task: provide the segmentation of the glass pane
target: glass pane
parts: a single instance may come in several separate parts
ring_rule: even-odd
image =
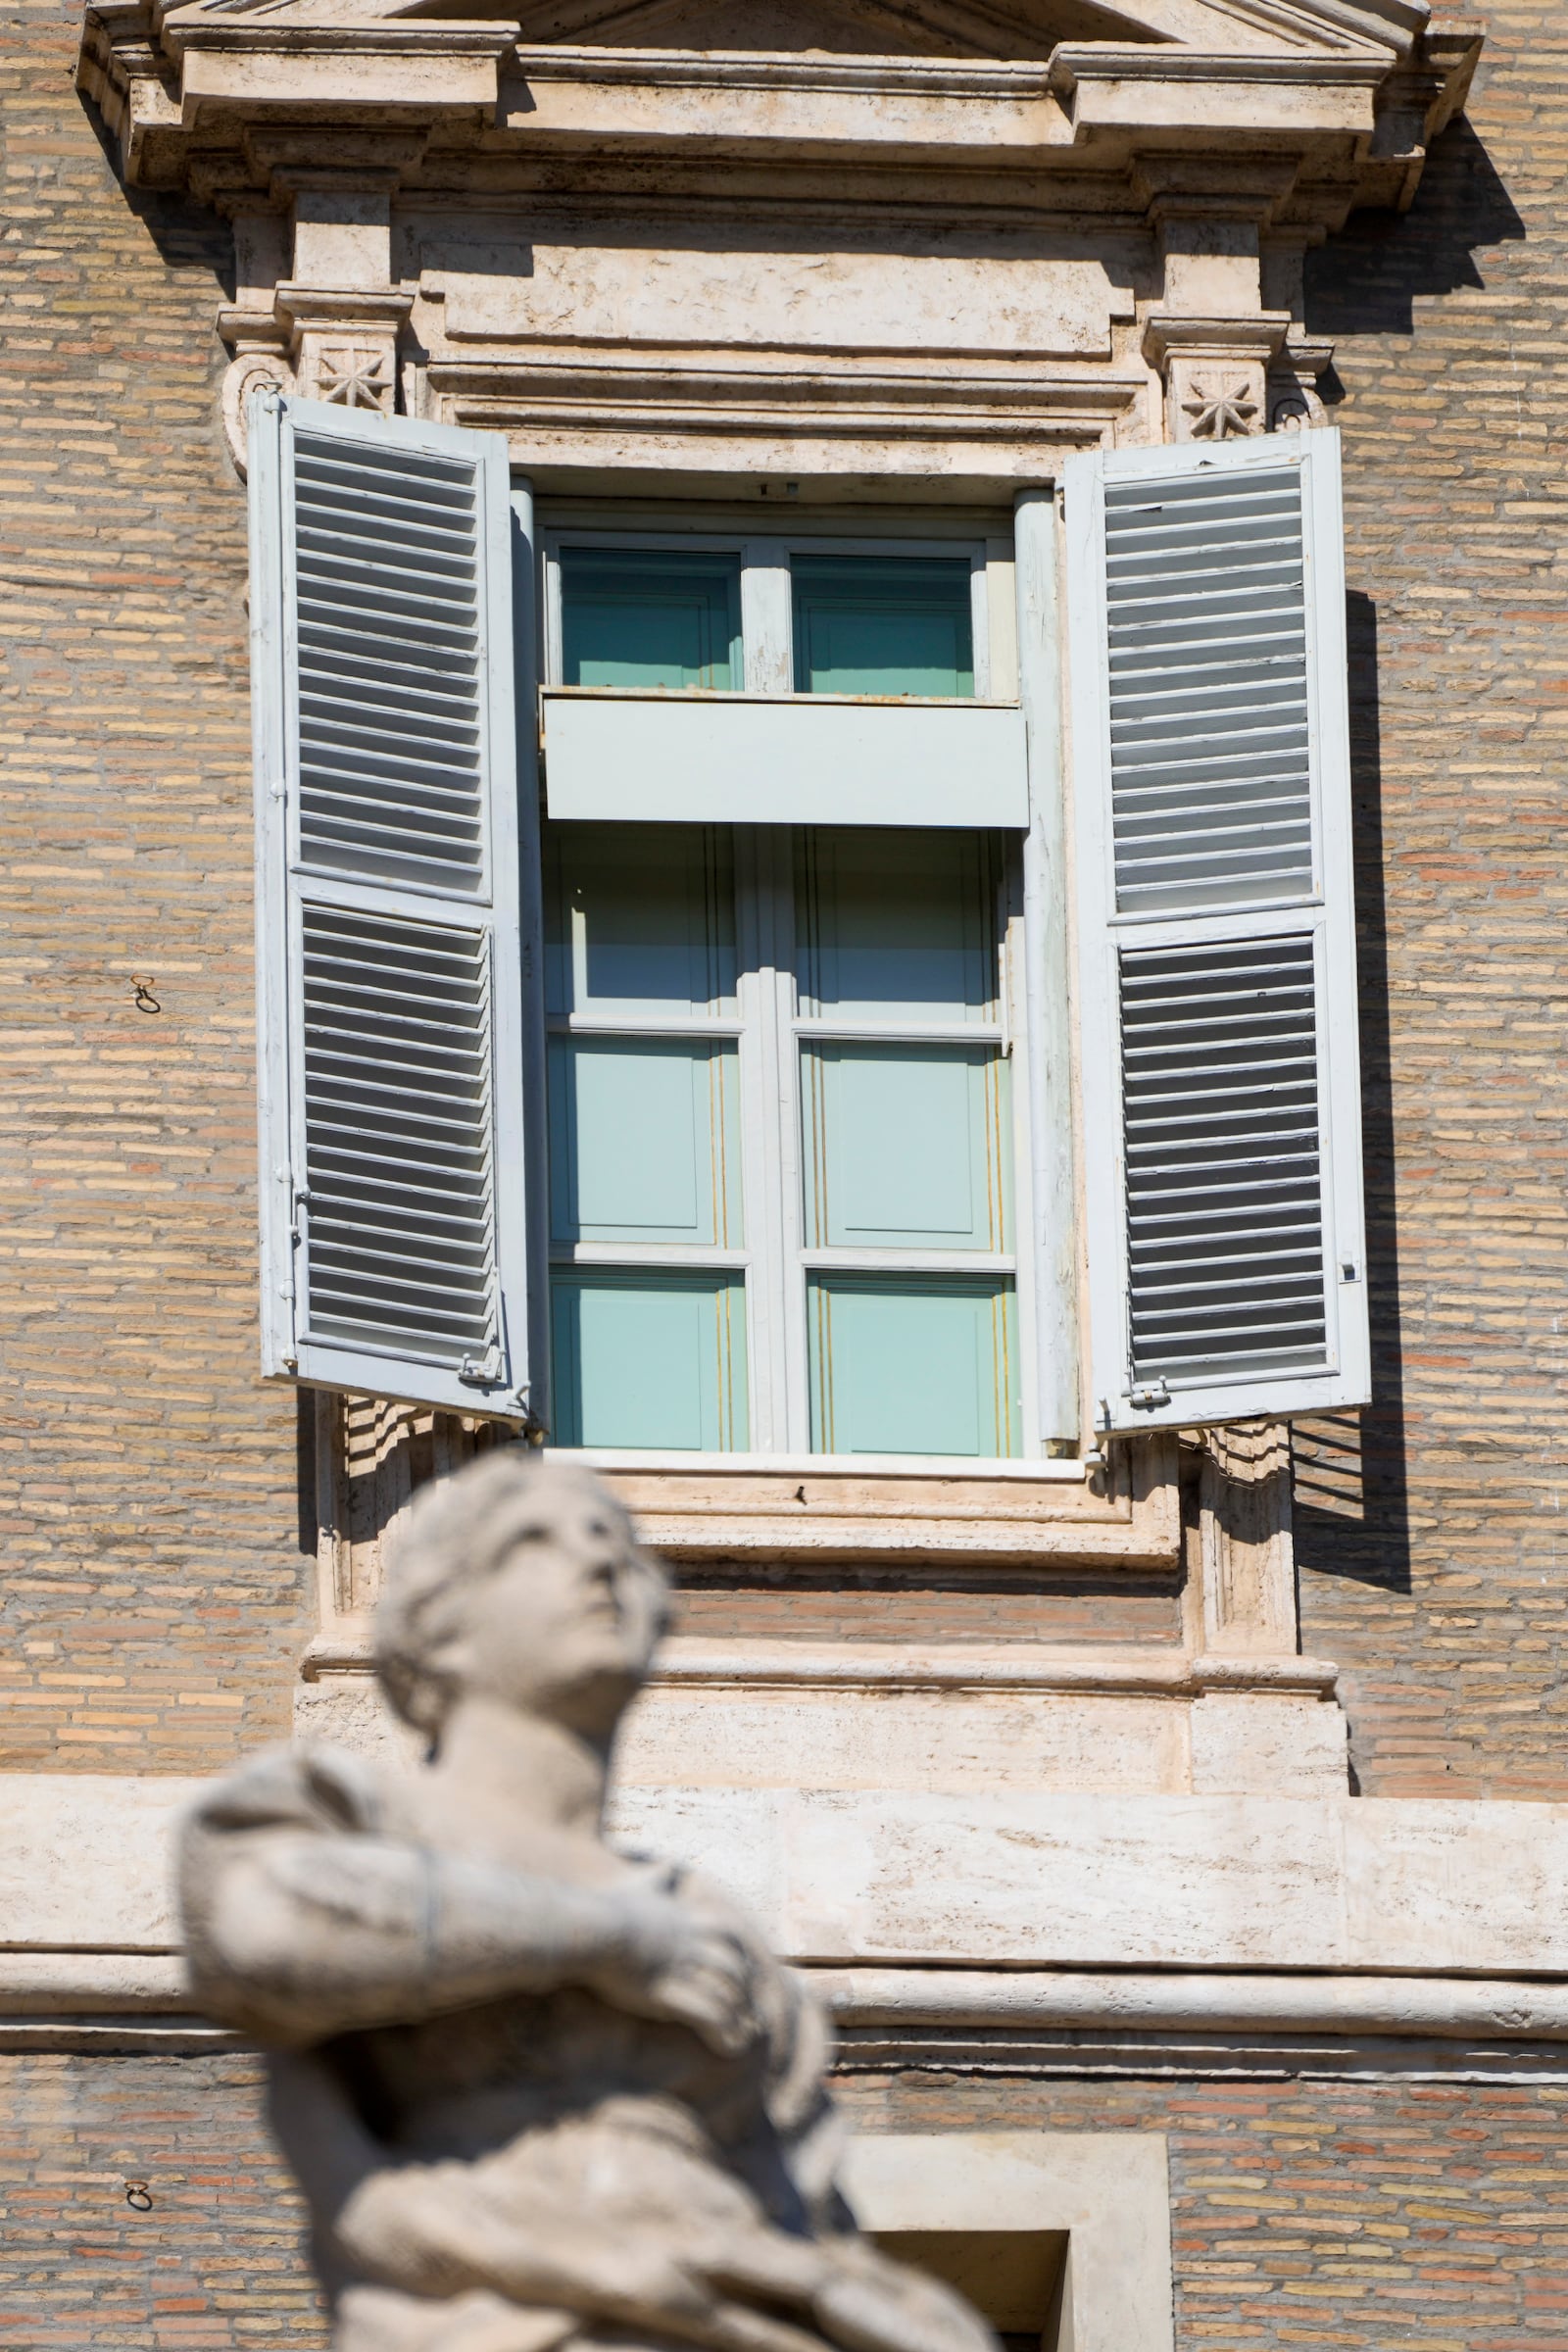
[[[792,560],[796,691],[820,693],[966,697],[974,694],[970,565],[967,559],[796,555]]]
[[[803,1052],[803,1094],[807,1134],[806,1203],[808,1246],[999,1250],[1008,1249],[1008,1128],[1005,1066],[992,1050],[835,1042]]]
[[[643,1273],[611,1269],[556,1269],[552,1279],[553,1443],[560,1446],[686,1450],[744,1450],[748,1442],[744,1285],[731,1275]]]
[[[695,552],[570,547],[561,550],[563,682],[567,686],[711,689],[737,688],[742,682],[738,557]]]
[[[810,1276],[808,1295],[812,1450],[833,1453],[949,1454],[989,1458],[1011,1456],[1020,1450],[1013,1298],[1010,1281],[846,1275]]]
[[[737,1057],[733,1044],[557,1037],[549,1045],[549,1106],[551,1227],[554,1241],[627,1241],[727,1247],[741,1243]]]
[[[594,1010],[720,1010],[731,1004],[735,985],[734,893],[728,829],[686,825],[612,826],[594,824],[551,824],[545,832],[546,1001],[552,1013]]]
[[[994,1011],[998,967],[997,873],[991,838],[981,834],[837,828],[811,830],[801,835],[796,880],[802,1012],[864,1018],[906,1009],[925,1018],[986,1018]]]

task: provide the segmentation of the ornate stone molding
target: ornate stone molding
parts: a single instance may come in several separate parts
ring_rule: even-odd
[[[218,332],[233,354],[221,383],[220,404],[225,436],[235,467],[243,480],[247,472],[247,406],[251,392],[259,388],[293,390],[296,378],[288,357],[286,333],[271,312],[225,306],[218,313]]]
[[[1269,430],[1295,431],[1321,424],[1327,420],[1327,411],[1318,385],[1333,362],[1334,344],[1326,339],[1309,337],[1292,330],[1268,375]]]
[[[1203,1433],[1199,1494],[1204,1650],[1218,1655],[1293,1654],[1298,1641],[1291,1509],[1291,1449],[1288,1424],[1252,1423]]]

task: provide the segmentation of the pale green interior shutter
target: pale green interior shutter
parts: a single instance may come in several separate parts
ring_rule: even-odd
[[[507,444],[504,439],[270,394],[255,397],[250,427],[253,687],[257,774],[264,1372],[459,1409],[521,1415],[529,1404],[524,1074],[534,1014],[525,1003],[518,908],[532,795],[521,840],[513,673],[514,593]]]
[[[1098,1426],[1118,1429],[1307,1412],[1369,1396],[1338,434],[1330,431],[1073,458],[1066,469],[1079,1009],[1091,1305],[1091,1391]]]

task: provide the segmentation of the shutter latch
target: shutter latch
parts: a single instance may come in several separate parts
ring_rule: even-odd
[[[504,1378],[504,1367],[502,1353],[499,1345],[493,1342],[481,1355],[467,1354],[462,1360],[458,1377],[463,1384],[474,1387],[491,1388],[501,1384]]]
[[[1125,1392],[1126,1400],[1137,1409],[1152,1409],[1170,1403],[1171,1397],[1165,1380],[1161,1377],[1151,1383],[1135,1385]]]

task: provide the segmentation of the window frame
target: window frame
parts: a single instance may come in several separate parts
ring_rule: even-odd
[[[996,886],[995,992],[988,1017],[966,1023],[839,1021],[801,1013],[795,983],[795,827],[733,825],[737,976],[734,1011],[662,1024],[555,1013],[546,1016],[550,1035],[603,1032],[733,1036],[739,1060],[744,1240],[737,1249],[671,1250],[659,1262],[698,1268],[709,1259],[740,1272],[744,1283],[749,1443],[744,1452],[576,1446],[563,1449],[610,1470],[710,1472],[837,1468],[874,1475],[997,1478],[1082,1475],[1082,1465],[1051,1459],[1041,1434],[1034,1179],[1021,835],[999,855],[983,852]],[[808,1352],[808,1275],[819,1258],[851,1273],[858,1257],[892,1272],[903,1254],[812,1250],[806,1236],[803,1048],[812,1034],[836,1038],[866,1033],[916,1043],[940,1033],[943,1041],[995,1046],[1007,1072],[1011,1249],[1000,1254],[972,1252],[974,1274],[1004,1274],[1012,1283],[1018,1453],[1010,1455],[813,1453]],[[1012,535],[978,530],[967,516],[943,533],[924,515],[915,529],[888,529],[885,515],[855,533],[792,515],[788,529],[716,528],[704,518],[621,527],[611,514],[591,522],[562,521],[537,533],[540,685],[559,691],[564,662],[561,551],[573,545],[733,554],[739,562],[743,678],[740,687],[646,689],[679,699],[882,703],[883,696],[822,696],[795,692],[792,558],[795,553],[968,559],[975,695],[958,700],[1019,706]],[[545,1281],[563,1263],[634,1262],[615,1246],[547,1244]],[[784,1121],[767,1110],[784,1082],[794,1113]],[[616,688],[576,688],[576,693],[614,695]],[[932,1270],[941,1252],[917,1253]]]
[[[667,693],[684,698],[879,702],[883,697],[798,694],[794,688],[793,591],[789,558],[796,551],[817,555],[880,555],[940,559],[965,555],[969,562],[975,693],[962,701],[1017,705],[1016,660],[993,658],[992,638],[1003,635],[989,572],[999,563],[1003,542],[965,526],[946,535],[931,535],[928,520],[919,536],[869,530],[856,534],[796,528],[789,531],[714,530],[697,522],[687,530],[674,518],[661,529],[621,529],[612,524],[559,524],[539,533],[540,683],[554,691],[563,691],[564,648],[560,557],[564,547],[608,546],[650,552],[665,550],[735,555],[739,561],[743,680],[731,688],[575,688],[582,694]],[[909,697],[910,702],[940,701],[951,698]]]

